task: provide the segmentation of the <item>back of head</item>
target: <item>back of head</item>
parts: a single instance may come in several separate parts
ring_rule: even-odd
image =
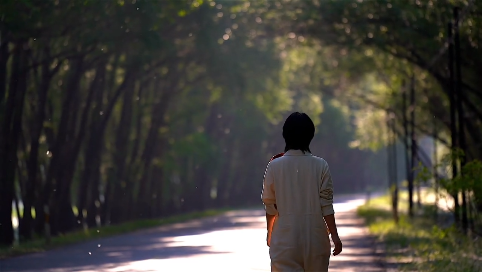
[[[310,118],[307,114],[298,112],[294,112],[287,118],[283,126],[283,137],[285,140],[286,145],[285,148],[285,152],[291,149],[298,150],[307,151],[311,153],[309,146],[314,136],[315,130],[314,124]]]

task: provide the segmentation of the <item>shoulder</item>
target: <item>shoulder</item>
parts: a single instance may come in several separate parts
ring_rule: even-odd
[[[320,164],[323,168],[327,168],[328,166],[328,162],[324,159],[320,157],[314,155],[311,157],[315,160],[320,163]]]
[[[280,157],[274,158],[268,163],[268,167],[277,167],[275,166],[280,165],[285,158],[286,157],[281,156]]]

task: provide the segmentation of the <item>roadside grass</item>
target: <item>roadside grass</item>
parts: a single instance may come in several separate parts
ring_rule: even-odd
[[[50,244],[47,244],[45,238],[41,237],[35,238],[29,241],[21,242],[17,245],[6,247],[0,247],[0,259],[38,252],[42,252],[59,247],[101,238],[132,232],[139,230],[151,228],[174,223],[178,223],[190,220],[213,216],[235,209],[229,208],[223,209],[216,209],[199,212],[194,212],[157,219],[153,219],[133,221],[115,225],[104,226],[97,228],[91,228],[83,230],[74,231],[51,238]]]
[[[358,214],[365,219],[371,233],[377,237],[385,245],[387,262],[396,264],[401,271],[455,271],[465,272],[482,271],[482,240],[475,238],[470,238],[459,233],[454,227],[450,226],[451,215],[447,213],[441,213],[435,218],[435,205],[426,204],[419,209],[413,219],[409,219],[406,213],[400,212],[399,223],[395,225],[390,208],[390,199],[387,195],[372,200],[358,209]],[[404,206],[399,210],[406,210]]]

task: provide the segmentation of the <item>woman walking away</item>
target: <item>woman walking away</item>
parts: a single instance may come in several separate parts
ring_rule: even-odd
[[[332,252],[335,257],[342,251],[342,244],[337,232],[333,207],[333,185],[327,162],[323,159],[312,155],[309,146],[314,136],[315,128],[311,119],[304,113],[294,112],[286,120],[283,127],[283,135],[286,144],[285,153],[275,156],[268,165],[265,174],[263,183],[262,200],[265,206],[268,232],[267,239],[271,261],[271,271],[308,271],[319,272],[328,271],[331,246],[329,238],[330,233],[335,247]]]

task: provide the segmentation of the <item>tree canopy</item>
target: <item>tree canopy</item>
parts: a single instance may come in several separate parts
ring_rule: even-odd
[[[453,147],[450,137],[450,80],[448,54],[447,24],[453,20],[453,7],[460,7],[460,44],[462,100],[465,111],[466,157],[470,162],[481,158],[481,127],[480,47],[481,32],[480,3],[475,1],[339,0],[286,1],[120,0],[99,1],[81,0],[63,1],[7,0],[0,3],[0,226],[2,245],[13,242],[12,205],[16,211],[21,241],[43,233],[47,222],[54,235],[81,228],[163,216],[200,209],[241,205],[258,205],[263,172],[270,157],[282,151],[284,144],[281,134],[282,121],[292,111],[304,111],[311,116],[317,128],[312,151],[329,161],[338,192],[359,192],[370,186],[386,188],[386,153],[380,149],[390,142],[385,129],[387,112],[395,119],[399,142],[403,142],[404,117],[403,93],[412,87],[416,89],[416,102],[411,108],[417,115],[414,125],[417,140],[432,134],[434,125],[438,128],[435,138],[449,150]],[[481,209],[482,193],[476,185],[469,188],[474,194],[473,200]]]

